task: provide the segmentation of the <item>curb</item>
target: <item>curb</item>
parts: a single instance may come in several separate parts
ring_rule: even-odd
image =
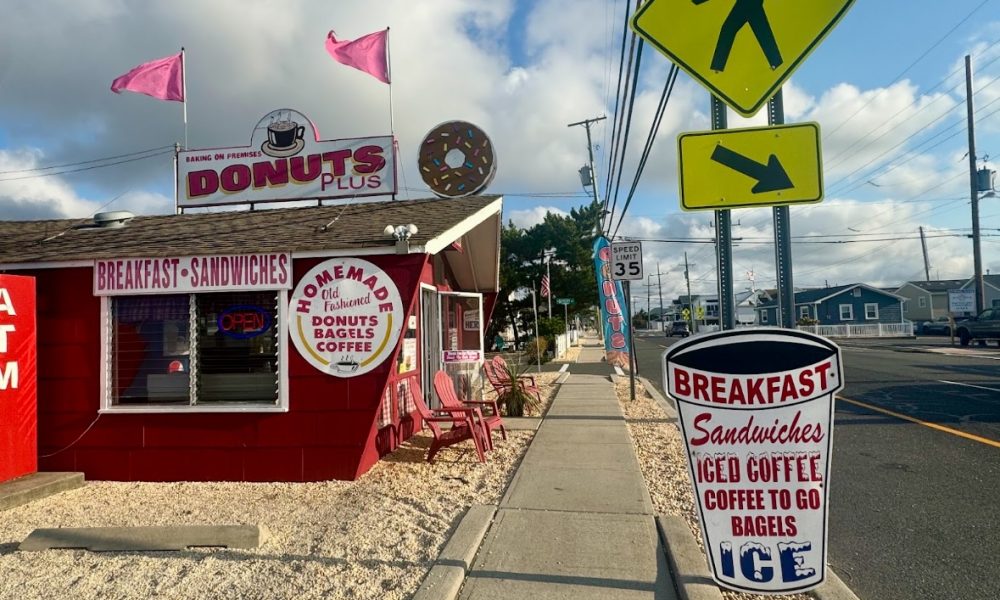
[[[492,505],[473,505],[464,514],[430,570],[411,600],[454,600],[458,595],[466,576],[472,565],[475,556],[497,512],[497,507]]]
[[[659,391],[649,380],[644,377],[638,377],[638,379],[642,384],[645,390],[661,408],[665,411],[669,418],[676,419],[677,415],[675,408]]]
[[[682,517],[672,516],[656,515],[655,519],[658,532],[662,541],[680,600],[723,600],[722,592],[712,578],[707,565],[704,554],[697,544],[693,534]]]
[[[859,600],[858,596],[836,575],[832,568],[828,564],[826,582],[810,592],[817,600]]]

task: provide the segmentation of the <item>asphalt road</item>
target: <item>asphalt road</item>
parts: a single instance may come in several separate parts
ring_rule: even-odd
[[[1000,448],[1000,350],[993,348],[974,356],[913,352],[927,341],[908,342],[871,341],[842,343],[847,385],[836,405],[830,506],[829,557],[832,568],[862,600],[910,600],[920,598],[967,600],[1000,598]],[[640,374],[662,387],[661,353],[673,340],[658,336],[635,339]],[[919,423],[882,412],[886,410],[924,423]],[[929,342],[941,346],[941,339]]]

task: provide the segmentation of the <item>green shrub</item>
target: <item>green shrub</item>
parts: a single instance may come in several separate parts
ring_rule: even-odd
[[[549,348],[550,341],[545,336],[526,341],[524,352],[524,357],[525,363],[529,365],[534,364],[547,362],[549,359],[546,352]]]

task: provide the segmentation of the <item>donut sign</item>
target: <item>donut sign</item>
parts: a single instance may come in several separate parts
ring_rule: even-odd
[[[421,143],[418,155],[418,166],[422,179],[436,195],[447,198],[463,197],[476,194],[484,190],[492,180],[496,171],[496,161],[492,143],[483,130],[471,123],[463,121],[450,121],[438,125],[427,134]]]
[[[824,582],[827,559],[827,525],[834,396],[844,386],[840,348],[825,338],[793,330],[758,327],[694,336],[672,346],[664,353],[664,389],[675,400],[699,513],[703,537],[715,581],[722,586],[741,591],[773,594],[803,592]]]
[[[335,258],[318,264],[302,277],[291,296],[288,314],[288,329],[294,345],[304,359],[317,369],[332,376],[345,378],[358,376],[372,371],[391,355],[400,336],[403,324],[403,308],[397,286],[381,268],[365,260],[353,258]]]

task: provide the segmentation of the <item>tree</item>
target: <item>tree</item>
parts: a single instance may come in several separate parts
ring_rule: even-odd
[[[530,293],[523,292],[533,289],[538,290],[542,276],[546,273],[543,251],[553,249],[555,253],[551,260],[551,277],[550,288],[554,297],[571,298],[575,302],[570,308],[570,314],[582,312],[597,304],[597,291],[592,250],[601,213],[600,204],[593,203],[571,210],[569,215],[547,213],[542,222],[527,229],[522,229],[509,222],[501,231],[500,292],[488,332],[491,338],[508,324],[514,326],[515,344],[520,342],[519,329],[534,332],[534,319]],[[553,318],[563,318],[553,301]],[[539,310],[547,304],[539,295]],[[508,301],[508,294],[515,292],[515,299]]]

